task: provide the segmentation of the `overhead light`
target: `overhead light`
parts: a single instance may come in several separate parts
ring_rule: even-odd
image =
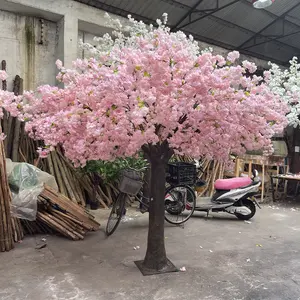
[[[274,0],[257,0],[253,2],[253,4],[254,8],[258,9],[262,9],[267,7],[273,4]]]

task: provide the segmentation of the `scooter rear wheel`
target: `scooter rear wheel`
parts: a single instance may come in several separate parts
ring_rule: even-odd
[[[172,186],[167,189],[165,195],[165,220],[170,223],[176,225],[182,224],[188,220],[192,215],[195,209],[196,203],[196,198],[195,191],[191,187],[183,185],[176,186]]]
[[[239,213],[235,213],[235,215],[238,219],[243,220],[249,220],[254,216],[256,212],[256,207],[252,200],[246,199],[245,199],[241,201],[243,202],[236,206],[244,206],[251,210],[251,213],[247,215],[244,215]]]

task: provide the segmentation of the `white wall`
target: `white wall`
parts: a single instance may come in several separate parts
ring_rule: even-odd
[[[93,44],[91,45],[96,45],[97,43],[93,40],[95,36],[96,35],[88,32],[82,31],[80,30],[78,33],[78,40],[82,40],[83,42]],[[78,58],[87,58],[89,57],[88,53],[84,53],[84,52],[78,45],[78,54],[77,52]]]
[[[56,24],[49,21],[44,21],[44,45],[39,45],[41,23],[38,18],[21,16],[20,15],[0,10],[0,60],[6,60],[7,66],[7,71],[10,76],[8,83],[8,89],[11,90],[13,76],[18,75],[24,79],[24,88],[29,89],[34,88],[39,85],[47,83],[51,84],[55,84],[55,64],[56,30]]]

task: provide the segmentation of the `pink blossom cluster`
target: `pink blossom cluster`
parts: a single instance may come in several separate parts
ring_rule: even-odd
[[[5,80],[6,80],[8,76],[6,72],[4,70],[0,70],[0,80],[4,81]]]
[[[177,154],[184,154],[198,158],[203,156],[220,160],[228,160],[230,153],[242,154],[246,150],[263,149],[271,151],[270,138],[277,132],[282,131],[286,124],[285,115],[287,108],[278,95],[274,95],[259,76],[246,77],[246,71],[254,73],[257,66],[247,61],[238,66],[234,64],[239,57],[239,53],[235,51],[228,54],[227,58],[209,53],[196,54],[190,51],[190,39],[171,33],[165,28],[153,29],[152,35],[138,37],[134,48],[125,46],[114,49],[106,55],[99,58],[79,59],[74,62],[74,69],[65,69],[58,60],[57,65],[61,71],[57,77],[65,84],[64,89],[47,85],[39,87],[37,91],[25,93],[22,100],[0,92],[1,105],[27,122],[25,128],[33,138],[44,140],[48,146],[62,145],[66,155],[77,165],[83,165],[89,160],[112,160],[117,157],[134,155],[145,143],[160,143],[167,140]],[[45,156],[47,151],[39,149],[40,153]]]
[[[40,158],[47,158],[48,154],[49,156],[50,151],[50,150],[51,149],[47,148],[38,147],[37,151],[39,155]]]
[[[14,93],[8,91],[0,90],[0,120],[3,116],[3,109],[6,109],[11,115],[15,117],[19,117],[22,121],[24,115],[23,106],[23,97],[21,96],[15,96]]]
[[[7,136],[3,133],[0,133],[0,141],[3,141],[6,137]]]

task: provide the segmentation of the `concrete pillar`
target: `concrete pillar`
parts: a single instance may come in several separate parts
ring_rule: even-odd
[[[58,33],[57,58],[61,60],[66,68],[72,68],[72,61],[76,60],[77,58],[78,33],[78,17],[67,14],[57,23],[58,29]]]
[[[26,17],[25,20],[25,30],[23,31],[24,37],[24,43],[23,47],[24,47],[23,51],[22,51],[24,55],[23,72],[24,76],[23,81],[24,79],[24,89],[27,90],[31,90],[35,88],[35,79],[36,53],[36,32],[35,19],[31,17]]]

